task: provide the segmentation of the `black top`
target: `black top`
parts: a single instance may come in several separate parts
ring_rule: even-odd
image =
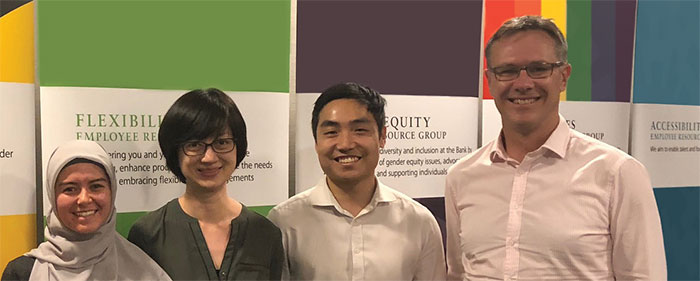
[[[36,259],[33,257],[21,256],[13,260],[8,263],[4,271],[0,280],[5,281],[24,281],[28,280],[31,275],[32,269]]]
[[[159,264],[169,275],[174,280],[280,280],[281,276],[283,257],[283,249],[280,230],[264,217],[243,207],[240,215],[231,221],[231,232],[222,263],[218,273],[214,265],[197,219],[185,214],[176,198],[157,210],[153,211],[136,221],[129,232],[128,240],[139,247]]]

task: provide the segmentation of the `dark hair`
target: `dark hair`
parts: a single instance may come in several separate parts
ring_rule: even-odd
[[[107,181],[111,183],[111,179],[109,177],[109,172],[108,174],[105,168],[102,164],[95,161],[84,158],[74,158],[68,162],[63,166],[59,172],[59,173],[68,167],[75,164],[83,163],[87,163],[92,164],[98,167],[103,171],[107,178]]]
[[[525,15],[527,16],[516,17],[508,20],[495,32],[488,42],[485,49],[485,55],[487,59],[487,66],[490,67],[490,61],[491,49],[494,43],[501,39],[520,32],[533,30],[538,31],[543,31],[554,40],[556,53],[559,60],[566,63],[567,59],[568,45],[561,31],[551,19],[546,19],[539,16]]]
[[[385,113],[384,109],[387,101],[377,92],[368,87],[352,82],[347,82],[334,85],[324,90],[315,102],[312,114],[312,122],[311,122],[314,139],[316,140],[317,136],[316,128],[319,121],[319,114],[325,105],[336,99],[353,99],[367,106],[368,112],[372,114],[377,124],[378,131],[380,132],[384,128],[385,120]]]
[[[184,183],[186,182],[179,163],[179,151],[184,141],[199,140],[223,134],[227,128],[232,132],[237,151],[236,168],[246,155],[247,147],[246,125],[241,113],[233,100],[219,89],[211,88],[205,90],[199,89],[188,92],[178,98],[163,117],[158,134],[159,144],[166,160],[167,167]]]

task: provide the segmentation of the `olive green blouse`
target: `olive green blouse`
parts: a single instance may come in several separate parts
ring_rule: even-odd
[[[176,198],[157,210],[149,213],[138,220],[132,227],[128,236],[128,240],[135,244],[156,261],[169,275],[174,280],[280,280],[283,260],[283,249],[280,230],[264,217],[243,207],[240,215],[231,221],[231,232],[220,269],[215,268],[198,221],[184,212]]]

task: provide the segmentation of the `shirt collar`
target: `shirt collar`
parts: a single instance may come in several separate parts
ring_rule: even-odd
[[[564,158],[566,154],[566,150],[570,139],[570,129],[567,124],[565,119],[560,113],[559,118],[559,123],[549,137],[541,147],[550,151],[562,158]],[[503,133],[502,129],[497,138],[491,146],[489,154],[492,162],[504,162],[508,159],[503,142]]]
[[[559,115],[559,123],[555,129],[547,140],[541,147],[548,149],[557,155],[561,158],[565,158],[568,145],[570,138],[570,132],[571,130],[566,122],[566,119],[561,115]]]
[[[494,142],[490,144],[491,148],[489,153],[490,157],[491,162],[502,162],[506,161],[507,158],[505,150],[503,143],[503,131],[501,130],[497,138]]]
[[[311,192],[309,196],[309,202],[314,206],[333,206],[338,204],[337,201],[331,193],[326,181],[326,177],[324,175],[319,181],[316,185]]]
[[[314,206],[335,206],[338,210],[342,209],[337,201],[331,192],[324,175],[319,181],[312,191],[309,197],[309,202]],[[396,200],[397,198],[394,194],[389,191],[387,186],[386,186],[377,179],[377,187],[368,205],[369,206],[376,206],[380,202],[390,202]]]
[[[388,187],[386,186],[377,179],[377,187],[374,194],[370,204],[372,204],[372,202],[391,202],[397,199],[397,198],[394,193],[390,192]]]

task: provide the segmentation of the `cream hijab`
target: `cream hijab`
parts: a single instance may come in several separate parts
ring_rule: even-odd
[[[46,175],[46,191],[51,207],[47,214],[47,225],[45,229],[45,241],[25,255],[36,258],[29,280],[170,280],[167,274],[147,255],[116,232],[116,209],[114,205],[117,192],[117,184],[114,167],[109,157],[103,148],[97,142],[76,140],[60,146],[55,150],[49,160]],[[107,221],[96,232],[88,234],[80,234],[64,227],[57,217],[55,207],[55,183],[60,172],[68,162],[78,157],[100,163],[106,171],[110,181],[111,189],[112,211]]]

